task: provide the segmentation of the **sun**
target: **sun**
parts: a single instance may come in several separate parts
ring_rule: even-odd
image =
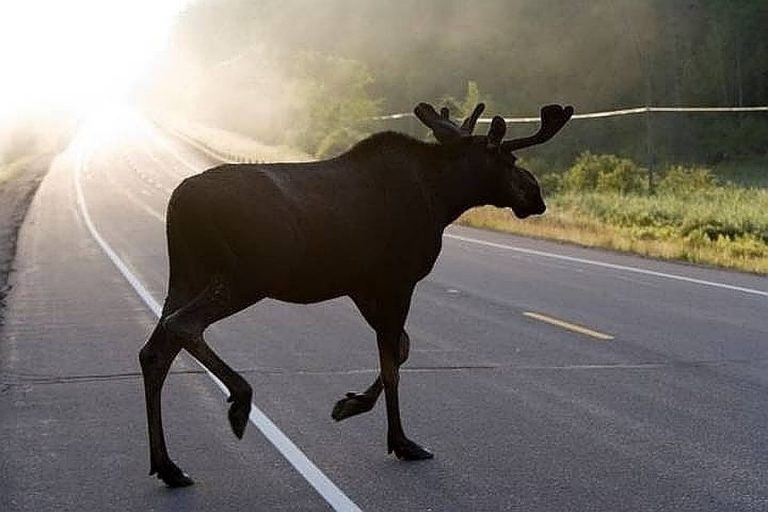
[[[175,16],[188,4],[189,0],[5,0],[0,3],[0,63],[4,75],[0,83],[0,119],[24,110],[57,109],[83,115],[107,105],[124,102],[165,46]]]

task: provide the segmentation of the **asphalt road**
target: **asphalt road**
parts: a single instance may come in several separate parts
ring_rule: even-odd
[[[266,301],[213,327],[207,339],[254,387],[254,402],[351,503],[363,510],[544,510],[768,510],[768,278],[668,263],[463,228],[449,228],[436,270],[418,287],[408,325],[414,345],[401,377],[401,401],[406,432],[436,454],[435,460],[408,464],[386,455],[384,402],[370,413],[337,424],[330,419],[331,407],[345,392],[363,390],[375,376],[377,356],[373,336],[347,298],[306,307]],[[171,456],[198,482],[193,487],[171,491],[149,476],[142,386],[136,354],[153,326],[155,316],[94,239],[92,227],[155,302],[163,299],[167,268],[162,218],[169,193],[183,177],[212,166],[212,159],[160,132],[141,118],[123,117],[116,126],[87,129],[75,147],[57,159],[35,198],[21,234],[19,259],[0,346],[0,510],[328,510],[329,503],[253,424],[238,442],[227,425],[225,396],[186,354],[176,362],[164,392],[164,418]],[[88,225],[78,200],[77,179],[92,226]]]

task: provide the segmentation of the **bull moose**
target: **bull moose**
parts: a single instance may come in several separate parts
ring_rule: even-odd
[[[171,487],[188,486],[194,482],[168,457],[161,420],[161,389],[172,361],[183,347],[226,385],[230,395],[229,421],[235,436],[242,438],[251,407],[252,387],[219,357],[203,339],[205,328],[267,297],[304,305],[348,295],[376,334],[381,372],[369,388],[361,393],[349,393],[335,404],[331,415],[337,421],[371,410],[383,390],[386,399],[388,452],[404,460],[430,459],[433,455],[406,436],[401,423],[398,400],[399,367],[408,357],[410,341],[404,327],[415,285],[430,272],[440,252],[443,230],[468,208],[483,205],[509,207],[519,219],[546,211],[538,183],[531,173],[517,165],[512,151],[542,143],[553,137],[571,117],[573,108],[551,105],[541,108],[541,127],[533,136],[504,141],[506,123],[499,115],[493,118],[487,136],[471,135],[484,106],[480,103],[460,126],[452,121],[445,107],[438,113],[430,104],[420,103],[413,112],[432,131],[438,143],[423,142],[400,133],[384,132],[372,135],[336,158],[309,163],[225,164],[186,179],[174,190],[168,204],[166,228],[170,270],[168,292],[158,323],[139,355],[145,386],[151,461],[151,472]]]

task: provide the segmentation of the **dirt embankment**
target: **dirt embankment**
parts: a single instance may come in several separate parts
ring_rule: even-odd
[[[10,176],[3,176],[0,180],[0,325],[3,320],[4,300],[10,288],[9,281],[9,275],[13,268],[18,232],[34,194],[49,168],[53,155],[42,155],[23,163]]]

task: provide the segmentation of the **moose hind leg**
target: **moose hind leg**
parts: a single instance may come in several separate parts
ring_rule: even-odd
[[[230,393],[227,402],[231,403],[228,413],[228,418],[233,432],[239,440],[243,437],[251,410],[252,388],[244,378],[225,363],[208,345],[201,334],[195,339],[186,344],[184,348],[226,385]]]
[[[163,319],[161,319],[147,342],[140,351],[139,358],[144,381],[150,448],[150,475],[155,474],[170,487],[182,487],[192,485],[193,481],[170,459],[166,447],[162,423],[161,408],[161,390],[171,364],[181,347],[173,337],[169,336],[163,325]]]
[[[251,409],[252,389],[248,382],[221,359],[204,340],[203,332],[209,325],[242,309],[255,301],[242,302],[233,299],[228,285],[223,279],[216,277],[203,292],[191,302],[171,315],[165,324],[181,337],[183,347],[226,386],[230,394],[227,401],[231,403],[228,414],[229,422],[234,433],[239,439],[243,436]]]
[[[332,418],[337,421],[340,421],[350,417],[370,411],[375,405],[383,390],[383,384],[381,379],[381,375],[378,375],[373,383],[363,393],[348,392],[345,397],[337,401],[332,411]],[[410,345],[410,338],[404,329],[400,336],[398,350],[398,366],[402,365],[408,358]]]

